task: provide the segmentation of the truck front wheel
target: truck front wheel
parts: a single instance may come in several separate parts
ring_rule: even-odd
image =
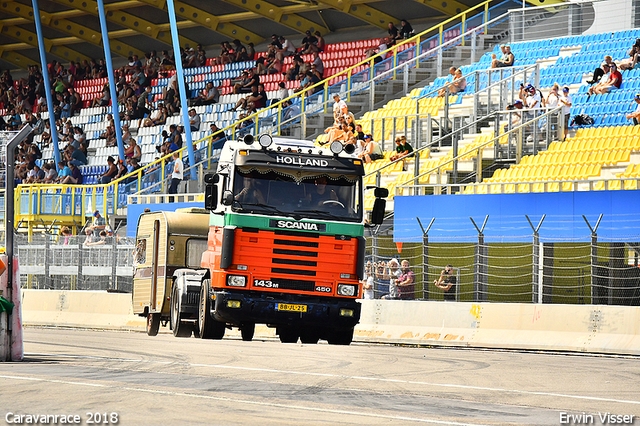
[[[225,324],[217,321],[211,317],[210,310],[210,296],[209,292],[210,284],[210,279],[205,279],[202,283],[201,288],[198,313],[198,317],[199,337],[203,339],[216,339],[218,340],[223,338],[225,331]]]
[[[255,323],[244,323],[246,324],[242,324],[240,328],[242,340],[245,341],[251,341],[253,338],[255,330]]]
[[[277,328],[277,332],[279,336],[281,343],[297,343],[299,336],[299,332],[296,328],[288,326],[282,326]]]
[[[180,306],[180,295],[177,286],[174,285],[172,291],[171,295],[170,314],[172,330],[175,337],[190,337],[192,333],[193,329],[193,325],[190,323],[186,323],[181,319]]]

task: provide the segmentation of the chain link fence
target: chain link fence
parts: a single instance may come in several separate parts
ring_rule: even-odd
[[[44,234],[31,235],[15,234],[15,251],[19,261],[21,288],[67,290],[102,290],[124,292],[132,292],[133,254],[135,239],[123,237],[107,237],[104,244],[88,246],[84,244],[86,236],[67,236]]]
[[[374,298],[380,298],[390,293],[390,277],[393,271],[389,269],[390,259],[408,260],[415,277],[415,291],[413,298],[419,300],[443,300],[445,292],[434,284],[448,264],[452,265],[456,282],[456,301],[473,301],[574,304],[640,305],[640,273],[639,262],[640,244],[631,242],[611,241],[596,238],[590,242],[544,240],[532,235],[518,239],[532,242],[485,243],[480,236],[475,243],[452,240],[448,242],[429,242],[427,236],[423,242],[395,244],[392,236],[373,236],[367,239],[367,261],[377,265],[374,269]]]

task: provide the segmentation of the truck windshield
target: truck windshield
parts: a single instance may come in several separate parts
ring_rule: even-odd
[[[356,175],[350,176],[332,176],[328,174],[317,174],[306,176],[295,176],[279,171],[254,171],[244,172],[237,169],[234,179],[234,211],[275,215],[356,222],[360,222],[362,215],[361,204],[360,177]]]

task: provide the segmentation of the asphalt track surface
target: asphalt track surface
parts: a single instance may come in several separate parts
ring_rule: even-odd
[[[236,338],[217,341],[175,338],[167,333],[152,337],[140,333],[28,328],[25,332],[25,361],[20,363],[0,363],[0,424],[16,424],[8,414],[61,415],[79,415],[83,425],[100,413],[100,424],[112,424],[114,412],[120,425],[396,425],[404,424],[465,425],[560,425],[563,414],[593,414],[593,421],[584,424],[601,424],[598,413],[640,416],[640,359],[631,357],[599,356],[485,350],[451,349],[360,344],[348,346],[285,344],[272,340],[242,341]]]

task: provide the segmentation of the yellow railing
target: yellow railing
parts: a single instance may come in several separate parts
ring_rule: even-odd
[[[347,76],[347,85],[351,85],[351,79],[355,69],[363,65],[369,65],[372,75],[374,71],[375,59],[379,57],[383,57],[391,53],[393,54],[393,63],[397,65],[397,56],[405,51],[404,46],[414,43],[416,44],[416,57],[420,56],[420,44],[428,35],[438,33],[440,45],[443,40],[443,34],[446,26],[458,20],[463,26],[461,33],[465,32],[464,26],[471,14],[482,10],[484,14],[484,24],[488,21],[490,4],[502,4],[505,0],[487,0],[466,10],[424,31],[419,34],[342,71],[319,82],[308,89],[314,89],[320,87],[324,88],[324,102],[328,100],[329,81],[341,76]],[[118,184],[130,177],[137,176],[138,190],[141,191],[142,176],[148,170],[155,167],[161,167],[161,176],[165,176],[165,167],[171,160],[171,153],[135,171],[107,184],[81,185],[84,194],[88,188],[103,188],[102,196],[107,203],[108,188],[113,186],[114,201],[117,204],[118,194]],[[269,111],[273,112],[277,111],[278,123],[282,122],[283,103],[298,97],[301,97],[301,114],[305,113],[305,91],[283,99],[267,108],[250,115],[219,130],[227,134],[228,130],[234,135],[239,124],[251,119],[257,128],[259,121],[259,115]],[[47,185],[20,185],[16,194],[24,193],[26,187],[34,187],[28,191],[34,190],[39,193],[44,189],[49,190],[57,186]],[[211,135],[194,142],[194,145],[209,139],[208,152],[211,152]],[[178,150],[182,158],[186,146]],[[63,188],[74,188],[76,185],[64,185]],[[97,191],[93,191],[94,198]]]

